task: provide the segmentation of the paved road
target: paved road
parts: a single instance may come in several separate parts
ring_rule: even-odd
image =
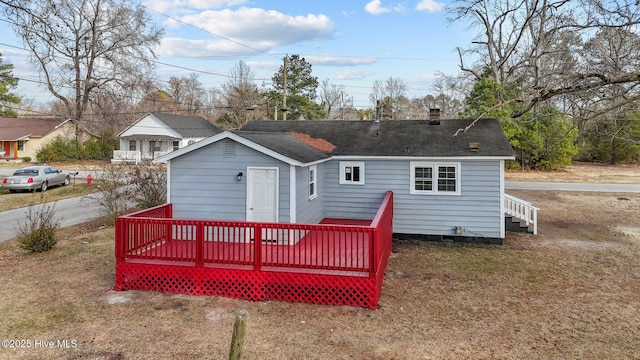
[[[604,192],[636,193],[640,193],[640,184],[612,184],[590,183],[574,183],[552,182],[521,182],[505,181],[505,189],[515,189],[538,190],[572,191]]]
[[[65,227],[89,221],[102,216],[101,209],[97,202],[91,199],[91,196],[96,196],[96,194],[87,195],[55,201],[55,208],[56,220],[60,221],[62,227]],[[20,224],[24,224],[25,219],[28,208],[22,208],[18,209],[0,212],[0,242],[6,241],[15,238]],[[36,206],[49,206],[54,203],[47,203]]]

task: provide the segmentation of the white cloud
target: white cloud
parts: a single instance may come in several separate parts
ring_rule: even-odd
[[[176,14],[179,13],[191,13],[195,10],[205,10],[218,9],[246,4],[249,0],[149,0],[144,2],[144,6],[155,11],[162,13]]]
[[[334,66],[347,66],[364,65],[368,65],[377,62],[379,58],[373,57],[353,57],[343,56],[321,55],[312,55],[308,56],[304,56],[306,60],[315,65]]]
[[[374,74],[374,72],[370,71],[345,70],[345,71],[337,76],[337,79],[342,80],[360,80],[364,79],[369,76]]]
[[[308,40],[330,38],[334,29],[334,24],[328,17],[322,14],[309,14],[305,16],[290,16],[277,11],[243,7],[236,10],[225,9],[218,11],[204,11],[197,14],[182,16],[180,20],[213,33],[242,42],[264,46],[271,46],[291,44]]]
[[[440,11],[444,9],[445,5],[444,3],[440,3],[434,0],[421,0],[417,3],[416,8],[416,10],[420,11],[435,12]]]
[[[383,7],[381,3],[381,0],[373,0],[371,1],[365,5],[365,11],[373,15],[379,15],[385,13],[391,12],[390,8]]]
[[[365,5],[365,11],[373,15],[380,15],[384,13],[395,12],[402,12],[406,10],[403,4],[397,4],[392,7],[388,7],[382,6],[381,0],[373,0]]]
[[[263,46],[261,47],[257,44],[253,44],[252,49],[246,47],[226,40],[206,40],[198,39],[198,40],[179,38],[164,38],[160,46],[156,51],[157,55],[172,57],[199,57],[214,56],[218,57],[223,56],[238,56],[257,55],[256,50],[267,53],[269,46]]]

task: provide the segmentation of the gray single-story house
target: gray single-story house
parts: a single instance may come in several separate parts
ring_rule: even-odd
[[[200,116],[182,115],[156,112],[146,114],[117,135],[116,137],[119,141],[119,150],[113,151],[112,162],[139,162],[143,160],[151,160],[170,152],[194,143],[221,132],[219,128]]]
[[[468,132],[455,132],[472,122],[464,119],[444,120],[328,121],[254,121],[237,131],[225,131],[157,158],[154,162],[166,162],[168,171],[168,202],[172,204],[174,217],[181,218],[294,223],[317,223],[325,218],[372,219],[387,191],[394,193],[393,232],[397,237],[419,237],[500,243],[505,236],[505,218],[504,163],[515,155],[498,122],[493,119],[480,120]]]

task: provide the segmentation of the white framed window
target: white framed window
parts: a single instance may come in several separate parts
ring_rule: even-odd
[[[161,146],[159,141],[150,140],[149,143],[149,148],[150,152],[154,152],[161,151]]]
[[[178,141],[173,141],[172,144],[172,150],[175,151],[179,149],[180,142]]]
[[[316,165],[312,165],[310,166],[309,167],[309,199],[311,200],[317,197],[317,167]]]
[[[410,194],[429,194],[452,195],[460,195],[460,163],[438,163],[416,162],[411,162],[410,189]]]
[[[129,140],[129,151],[136,151],[136,140]]]
[[[17,150],[20,151],[24,151],[24,147],[25,141],[23,140],[19,140],[17,146]]]
[[[365,171],[364,162],[344,162],[340,162],[340,179],[339,184],[355,184],[362,185],[366,182],[364,182]]]

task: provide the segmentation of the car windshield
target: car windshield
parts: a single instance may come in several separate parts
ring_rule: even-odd
[[[36,169],[20,169],[15,172],[14,175],[18,176],[27,175],[38,175],[38,170]]]

